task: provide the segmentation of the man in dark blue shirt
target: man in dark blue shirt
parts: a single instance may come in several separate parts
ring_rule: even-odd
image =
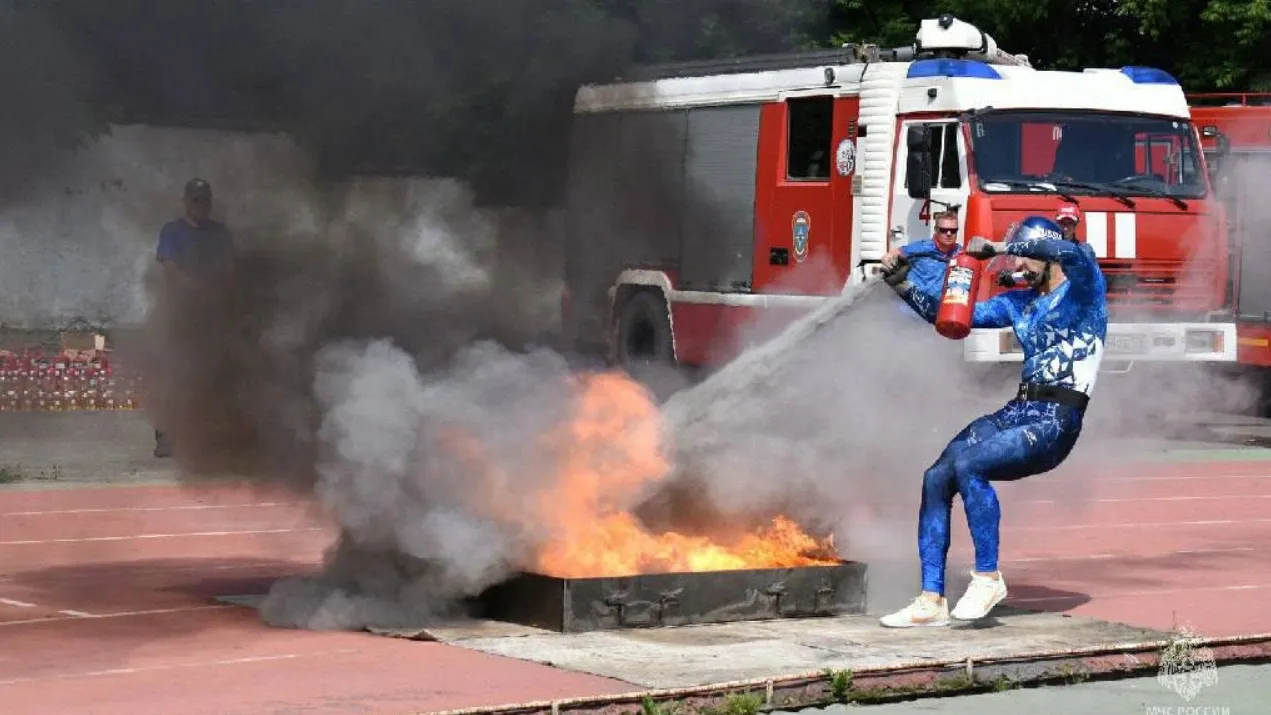
[[[197,280],[227,267],[233,253],[233,237],[226,226],[210,217],[212,205],[212,193],[210,185],[205,180],[196,178],[186,184],[183,198],[185,211],[183,216],[164,225],[160,231],[156,257],[169,274],[174,267],[187,280]]]
[[[217,274],[228,269],[233,256],[234,248],[232,234],[226,226],[210,217],[212,206],[212,192],[209,182],[195,177],[186,183],[183,197],[184,215],[164,225],[159,234],[156,258],[163,270],[165,288],[196,289]],[[170,440],[161,430],[155,429],[156,445],[154,455],[159,458],[172,456]]]

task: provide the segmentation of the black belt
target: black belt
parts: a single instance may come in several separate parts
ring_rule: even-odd
[[[1015,399],[1019,401],[1049,401],[1080,409],[1085,409],[1090,399],[1088,395],[1079,391],[1065,387],[1032,383],[1020,383]]]

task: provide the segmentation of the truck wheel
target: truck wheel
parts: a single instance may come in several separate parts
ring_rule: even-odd
[[[684,380],[679,374],[675,358],[670,318],[666,301],[658,293],[646,290],[640,290],[628,295],[619,306],[616,316],[616,333],[615,356],[617,363],[633,377],[650,389],[661,399],[682,387]]]

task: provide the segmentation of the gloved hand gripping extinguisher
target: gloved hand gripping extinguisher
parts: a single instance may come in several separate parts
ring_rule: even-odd
[[[883,269],[882,274],[884,283],[899,291],[907,285],[907,279],[912,259],[931,259],[946,263],[950,260],[946,255],[937,251],[914,251],[907,256],[901,255],[897,257],[895,263],[891,269]],[[861,260],[860,265],[867,263],[882,263],[878,260]]]
[[[982,261],[962,251],[949,261],[944,289],[935,322],[935,329],[941,335],[947,338],[957,340],[965,338],[971,331],[980,278]]]

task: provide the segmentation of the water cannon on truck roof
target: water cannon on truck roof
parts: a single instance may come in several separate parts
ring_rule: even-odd
[[[992,64],[1031,67],[1027,55],[1013,55],[1001,51],[993,38],[974,25],[957,19],[948,13],[938,18],[921,20],[912,49],[914,59],[932,58],[973,59]]]
[[[719,366],[762,337],[755,322],[777,329],[867,276],[889,249],[930,237],[933,214],[943,206],[956,209],[963,235],[1001,236],[1010,224],[1032,214],[1054,216],[1062,206],[1078,206],[1082,216],[1077,236],[1092,245],[1107,275],[1112,314],[1106,363],[1230,362],[1236,353],[1229,297],[1229,257],[1222,206],[1212,198],[1199,138],[1179,82],[1162,70],[1137,66],[1060,71],[1034,69],[1026,55],[1007,53],[975,25],[947,15],[921,21],[911,47],[886,49],[864,44],[813,52],[648,67],[612,82],[579,88],[568,163],[565,336],[575,348],[602,350],[623,367],[652,363]],[[1023,359],[1008,330],[976,330],[963,341],[968,362],[1009,363]],[[983,279],[983,297],[1001,288]]]

